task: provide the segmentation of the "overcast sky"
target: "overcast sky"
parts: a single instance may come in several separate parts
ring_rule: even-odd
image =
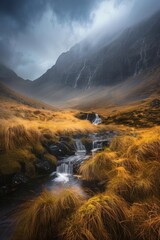
[[[59,55],[64,52],[70,49],[75,43],[79,42],[89,36],[96,36],[102,32],[110,32],[123,26],[127,26],[141,20],[142,18],[147,17],[152,14],[160,8],[160,0],[0,0],[0,62],[11,68],[19,75],[25,79],[35,79],[45,72],[49,68],[54,65]]]

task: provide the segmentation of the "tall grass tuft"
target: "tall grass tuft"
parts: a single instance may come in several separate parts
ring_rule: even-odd
[[[107,185],[106,190],[113,193],[118,195],[122,197],[127,201],[129,202],[131,201],[131,197],[130,195],[132,190],[133,182],[134,181],[133,176],[131,176],[129,172],[123,167],[116,167],[110,174],[110,179]]]
[[[16,148],[22,147],[23,146],[28,143],[32,143],[38,141],[39,141],[40,137],[40,133],[36,130],[32,129],[27,129],[22,125],[15,125],[17,126],[4,127],[3,130],[0,131],[0,136],[2,141],[1,141],[0,145],[0,149],[3,151],[13,150]]]
[[[137,158],[142,161],[159,161],[160,163],[160,139],[158,139],[156,140],[147,142],[140,145],[137,153]]]
[[[110,240],[112,239],[117,240],[126,239],[130,239],[130,235],[129,230],[127,226],[127,220],[128,216],[127,210],[127,206],[126,202],[121,199],[121,198],[114,195],[107,194],[105,195],[99,195],[95,196],[90,199],[79,208],[75,213],[72,218],[68,223],[64,232],[63,233],[63,239],[76,240],[83,240],[81,239],[90,240]]]
[[[81,165],[80,169],[80,173],[85,180],[90,181],[100,181],[107,180],[108,178],[108,173],[112,170],[113,166],[113,159],[115,158],[115,154],[113,153],[102,152],[97,154],[93,157],[87,161],[86,161]]]
[[[129,147],[135,143],[135,137],[127,136],[118,136],[114,138],[111,143],[110,148],[113,151],[117,152],[118,155],[124,157],[126,156],[127,151]]]
[[[116,160],[115,163],[117,167],[123,167],[132,174],[138,171],[141,167],[141,162],[135,159],[125,158],[120,158]]]
[[[145,202],[146,203],[133,204],[130,211],[130,219],[133,227],[132,232],[133,239],[142,240],[159,240],[160,238],[160,202],[158,201],[155,203],[154,204],[151,200],[149,203]]]
[[[56,192],[50,192],[46,191],[42,193],[39,197],[32,201],[25,204],[19,212],[18,216],[17,214],[16,227],[12,239],[13,240],[21,240],[19,239],[28,240],[53,240],[58,238],[58,236],[61,232],[61,227],[70,216],[77,208],[81,206],[84,201],[84,196],[80,193],[78,189],[70,188],[71,189],[66,189]]]

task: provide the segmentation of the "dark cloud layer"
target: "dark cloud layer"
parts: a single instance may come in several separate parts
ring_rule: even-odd
[[[56,59],[61,52],[69,49],[72,45],[86,37],[89,33],[94,34],[99,28],[99,32],[105,25],[105,20],[107,25],[112,27],[110,28],[104,28],[111,30],[116,28],[120,22],[120,26],[126,22],[127,24],[136,22],[145,17],[147,17],[160,8],[160,0],[80,0],[0,0],[0,62],[1,62],[17,71],[18,74],[25,78],[35,78],[42,73],[56,61]],[[109,20],[109,16],[111,16],[111,20]]]
[[[16,23],[18,27],[25,27],[33,21],[38,20],[42,15],[45,11],[47,7],[49,7],[53,10],[57,17],[60,21],[71,20],[85,21],[89,19],[88,18],[90,11],[94,8],[96,3],[103,1],[101,0],[83,0],[79,1],[73,0],[1,0],[0,3],[0,13],[4,16],[6,16]]]

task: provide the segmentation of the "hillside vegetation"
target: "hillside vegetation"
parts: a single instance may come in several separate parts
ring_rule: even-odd
[[[20,95],[14,92],[7,88],[3,85],[0,85],[1,90],[0,93],[0,140],[0,175],[8,175],[13,174],[20,171],[23,163],[25,163],[26,167],[26,173],[31,177],[35,177],[35,161],[40,157],[49,161],[55,166],[56,162],[55,157],[49,154],[47,150],[44,146],[45,143],[50,142],[57,142],[60,136],[71,135],[75,133],[85,132],[89,132],[94,131],[94,129],[99,127],[93,126],[90,122],[86,121],[82,121],[74,117],[75,111],[60,111],[55,108],[48,105],[28,98]]]
[[[97,191],[90,195],[87,189],[82,190],[78,189],[63,189],[59,192],[45,192],[39,197],[32,202],[27,203],[19,213],[17,217],[17,223],[14,234],[13,239],[17,240],[19,239],[34,240],[64,239],[75,240],[138,240],[156,240],[160,239],[160,177],[159,173],[160,169],[160,127],[156,127],[148,130],[138,131],[136,135],[123,135],[114,138],[109,148],[102,152],[95,155],[81,165],[80,171],[83,180],[91,183],[97,184]],[[99,187],[103,184],[103,191],[98,192]]]

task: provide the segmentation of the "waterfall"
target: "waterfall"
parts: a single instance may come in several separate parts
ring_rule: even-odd
[[[83,145],[81,140],[79,139],[75,139],[75,145],[77,154],[82,154],[80,153],[85,154],[86,154],[86,149],[84,145]]]
[[[102,122],[102,121],[98,114],[96,112],[95,117],[95,119],[92,123],[95,125],[101,124]]]
[[[147,45],[145,43],[145,39],[144,41],[143,39],[142,44],[139,55],[140,55],[140,58],[136,64],[135,74],[134,74],[135,76],[139,74],[140,73],[141,73],[142,68],[145,67],[146,69],[147,63],[147,53],[146,48],[147,50]]]
[[[86,120],[88,120],[89,114],[87,114]]]
[[[57,167],[56,173],[57,172],[58,173],[73,174],[73,164],[70,162],[66,163],[63,163],[58,166]]]
[[[58,167],[57,165],[56,174],[56,178],[53,179],[55,180],[52,180],[58,183],[64,183],[64,184],[69,182],[69,175],[73,175],[73,165],[70,161],[66,163],[61,163]]]
[[[75,83],[74,88],[77,88],[77,85],[82,73],[86,67],[86,61],[85,59],[83,66],[80,71],[76,79]]]

